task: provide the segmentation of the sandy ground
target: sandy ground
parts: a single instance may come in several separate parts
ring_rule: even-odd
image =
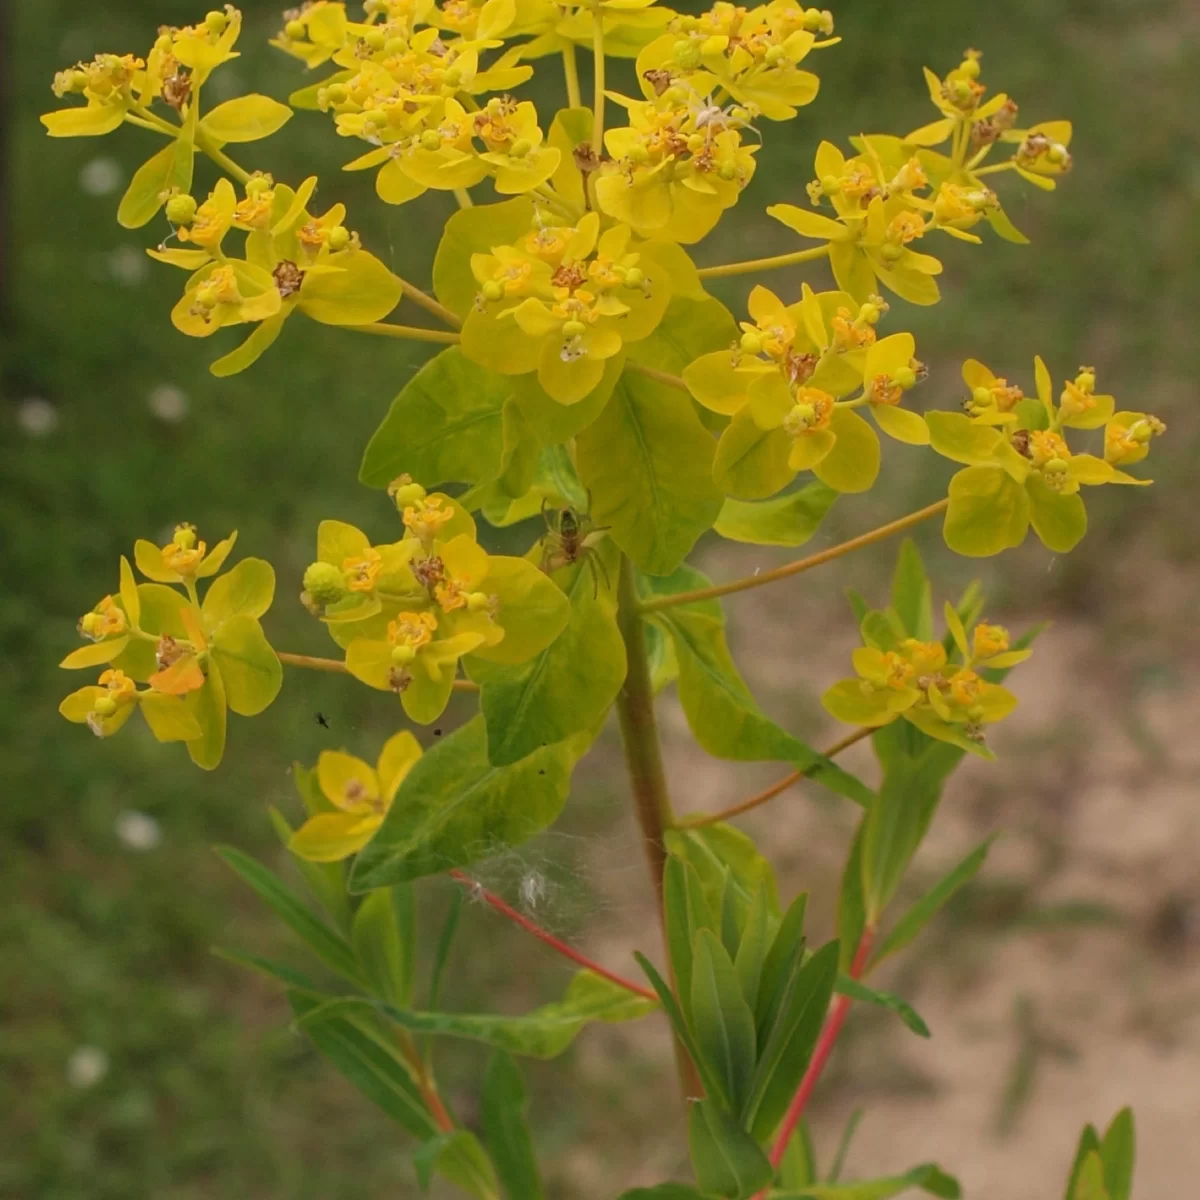
[[[811,1111],[816,1143],[827,1165],[848,1115],[866,1108],[845,1173],[851,1178],[890,1173],[933,1159],[958,1176],[971,1200],[1058,1199],[1082,1124],[1104,1123],[1125,1103],[1135,1107],[1139,1137],[1138,1200],[1194,1195],[1200,1172],[1200,1140],[1193,1135],[1200,1109],[1200,813],[1196,785],[1200,748],[1192,717],[1200,700],[1195,688],[1143,692],[1134,702],[1118,701],[1103,624],[1060,619],[1010,681],[1022,704],[995,740],[999,763],[970,762],[954,777],[912,875],[915,895],[992,832],[1003,831],[977,883],[906,953],[874,979],[912,1001],[934,1033],[923,1042],[883,1013],[854,1013]],[[595,1131],[588,1144],[612,1146],[612,1135],[627,1138],[628,1186],[687,1176],[669,1050],[656,1021],[588,1033],[576,1053],[578,1086],[621,1094],[619,1130]],[[768,712],[807,712],[815,745],[840,733],[795,696],[793,657],[777,651],[802,639],[806,676],[829,681],[844,673],[855,637],[839,596],[829,586],[800,597],[770,588],[740,598],[731,642]],[[740,820],[773,860],[784,896],[810,890],[810,937],[823,938],[832,928],[834,895],[856,814],[852,807],[806,786]],[[623,826],[592,849],[592,878],[612,881],[602,924],[583,938],[596,957],[624,969],[630,946],[655,941],[646,887],[628,869],[640,854],[631,827]],[[672,790],[679,811],[723,807],[779,775],[779,768],[698,759],[673,697],[664,702],[663,725]],[[612,1162],[584,1149],[560,1164],[563,1195],[612,1196]],[[736,574],[745,552],[732,549],[708,567],[720,578]],[[870,777],[871,751],[855,746],[846,761]],[[1192,598],[1176,587],[1172,608]]]

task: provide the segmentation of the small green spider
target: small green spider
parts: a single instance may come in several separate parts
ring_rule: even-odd
[[[547,575],[567,566],[583,562],[593,575],[594,595],[598,594],[601,575],[606,589],[611,589],[611,583],[606,566],[595,549],[610,526],[596,527],[587,513],[582,513],[569,505],[559,509],[549,509],[546,497],[542,499],[542,515],[547,531],[543,538],[541,568]],[[592,500],[588,494],[589,509]]]

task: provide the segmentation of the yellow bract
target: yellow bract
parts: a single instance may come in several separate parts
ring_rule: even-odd
[[[319,757],[316,772],[320,792],[329,805],[329,811],[315,813],[290,837],[289,848],[302,858],[315,862],[340,861],[362,849],[382,824],[402,783],[421,755],[420,747],[410,732],[402,731],[385,742],[375,767],[343,751],[323,751]]]

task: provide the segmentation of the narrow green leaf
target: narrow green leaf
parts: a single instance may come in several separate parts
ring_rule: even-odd
[[[714,524],[717,533],[730,540],[752,544],[797,547],[809,541],[840,494],[820,481],[814,481],[794,492],[762,501],[749,501],[727,498]]]
[[[838,1183],[852,1142],[865,1111],[862,1107],[854,1110],[848,1119],[842,1133],[827,1179],[828,1183]]]
[[[634,951],[634,957],[656,993],[675,1034],[687,1052],[699,1074],[706,1094],[711,1097],[722,1097],[722,1083],[702,1058],[690,1028],[673,993],[656,969],[641,953]]]
[[[428,1011],[437,1011],[440,1007],[441,990],[445,969],[455,937],[464,901],[463,889],[456,886],[452,891],[449,905],[439,936],[431,969],[428,999],[426,1007]],[[434,1050],[434,1039],[427,1036],[420,1041],[422,1055],[426,1062],[427,1069],[432,1069]]]
[[[653,379],[626,371],[597,420],[577,437],[577,464],[581,480],[592,496],[591,515],[598,525],[610,527],[612,537],[642,571],[664,576],[674,571],[717,517],[723,500],[710,475],[715,442],[699,421],[688,395]]]
[[[233,847],[220,846],[215,849],[219,857],[239,875],[328,967],[357,986],[364,984],[351,946],[347,940],[326,925],[273,873],[256,861]]]
[[[1135,1159],[1135,1133],[1132,1109],[1126,1107],[1115,1116],[1106,1131],[1100,1146],[1100,1154],[1103,1161],[1105,1186],[1110,1200],[1128,1200],[1131,1194]]]
[[[911,943],[948,900],[965,884],[974,878],[985,860],[993,839],[989,837],[941,879],[898,920],[875,953],[871,961],[873,967]]]
[[[297,991],[290,991],[288,999],[296,1018],[321,1053],[327,1056],[344,1076],[407,1131],[424,1141],[439,1135],[438,1126],[426,1108],[420,1094],[399,1054],[385,1039],[378,1027],[362,1017],[334,1016],[309,1024],[304,1020],[320,1006],[320,1001]]]
[[[306,1017],[306,1024],[344,1016],[345,1012],[376,1011],[410,1032],[456,1037],[476,1041],[515,1054],[548,1060],[562,1053],[586,1025],[594,1021],[617,1023],[639,1019],[656,1009],[654,1002],[636,995],[586,970],[575,973],[563,999],[518,1016],[406,1011],[384,1003],[356,997],[343,997],[328,1003]]]
[[[812,1184],[795,1190],[771,1191],[770,1200],[887,1200],[915,1188],[945,1200],[957,1200],[962,1193],[957,1181],[933,1164],[925,1164],[901,1175],[853,1183]]]
[[[482,688],[481,707],[487,730],[487,749],[490,762],[498,766],[512,765],[543,747],[599,725],[610,708],[626,676],[626,659],[623,639],[617,625],[614,589],[620,559],[615,544],[606,541],[591,551],[598,559],[577,564],[564,590],[570,602],[570,617],[564,630],[544,651],[522,664],[488,670],[481,677]]]
[[[370,487],[383,487],[403,472],[429,487],[446,482],[478,483],[499,476],[504,450],[503,409],[512,389],[506,378],[467,360],[455,345],[429,360],[405,385],[366,448],[358,478]]]
[[[774,1170],[757,1142],[710,1098],[691,1105],[688,1115],[689,1140],[692,1162],[701,1191],[734,1200],[747,1200],[772,1182]]]
[[[714,915],[719,912],[722,895],[727,891],[735,905],[738,928],[744,926],[755,896],[760,889],[765,889],[768,912],[774,922],[779,916],[777,887],[772,867],[748,835],[728,823],[721,822],[693,829],[668,831],[666,839],[668,849],[694,867],[708,904]]]
[[[736,953],[734,964],[743,996],[752,1012],[756,1009],[760,979],[774,932],[766,889],[761,886],[755,894]]]
[[[697,1046],[704,1061],[722,1081],[722,1090],[735,1112],[740,1112],[746,1103],[755,1068],[756,1052],[753,1016],[742,994],[733,964],[722,942],[710,930],[699,930],[693,946],[693,970],[691,988],[692,1025]]]
[[[482,1103],[483,1137],[508,1200],[542,1200],[543,1192],[533,1141],[527,1121],[528,1099],[520,1071],[513,1059],[503,1052],[496,1052],[490,1060],[484,1075]]]
[[[834,990],[839,994],[886,1009],[896,1014],[909,1029],[921,1036],[927,1038],[931,1036],[928,1026],[915,1010],[905,1001],[891,993],[871,988],[844,973],[839,973]]]
[[[1080,1167],[1071,1200],[1112,1200],[1105,1185],[1104,1164],[1099,1152],[1093,1150],[1087,1154]]]
[[[691,1186],[675,1183],[664,1183],[651,1188],[638,1188],[622,1193],[618,1200],[707,1200],[704,1195]]]
[[[381,888],[366,895],[353,916],[352,943],[361,970],[373,993],[389,1003],[401,1008],[410,1006],[414,979],[416,930],[415,923],[415,894],[411,884],[401,884],[388,888]]]
[[[919,801],[925,787],[918,760],[895,765],[885,773],[876,798],[868,811],[862,845],[862,878],[867,920],[876,924],[898,887],[924,833],[923,806]]]
[[[573,764],[590,740],[585,735],[539,750],[511,766],[495,767],[488,761],[486,727],[479,715],[426,751],[405,779],[380,830],[357,857],[350,881],[351,892],[362,892],[462,866],[527,840],[555,820],[565,803]]]
[[[216,956],[234,964],[256,971],[283,984],[289,988],[311,993],[318,997],[332,995],[328,991],[314,982],[304,973],[286,964],[279,963],[254,954],[215,946],[212,951]]]
[[[1095,1127],[1088,1123],[1082,1130],[1065,1193],[1065,1200],[1075,1200],[1077,1186],[1086,1161],[1094,1152],[1098,1157],[1100,1149],[1100,1140]]]
[[[664,868],[664,900],[666,940],[672,971],[679,993],[681,1005],[689,1023],[691,1022],[690,999],[692,972],[692,947],[695,931],[692,926],[689,908],[687,872],[693,868],[671,853]]]
[[[892,603],[908,635],[927,642],[932,636],[932,588],[915,542],[910,538],[906,538],[901,546],[892,582]]]
[[[303,877],[310,891],[341,933],[348,935],[351,927],[352,914],[345,884],[346,870],[344,863],[313,863],[292,854],[292,859]],[[268,813],[277,837],[283,847],[287,849],[293,833],[291,825],[277,808],[269,806]]]
[[[860,821],[844,867],[839,895],[837,918],[837,935],[842,947],[841,969],[845,971],[849,969],[861,940],[866,924],[866,915],[863,888],[862,851],[864,833],[868,820],[868,814],[864,814]],[[897,725],[908,725],[901,720]]]
[[[819,1171],[808,1122],[802,1118],[798,1128],[790,1140],[777,1170],[776,1185],[784,1189],[796,1189],[817,1182]]]
[[[766,1139],[780,1122],[808,1065],[827,1011],[837,972],[838,942],[832,941],[814,954],[804,966],[795,969],[765,1046],[761,1051],[744,1117],[755,1138]]]
[[[755,1010],[757,1045],[764,1046],[776,1020],[794,964],[802,963],[805,945],[804,924],[808,893],[801,893],[792,902],[779,925],[765,958],[760,978]]]

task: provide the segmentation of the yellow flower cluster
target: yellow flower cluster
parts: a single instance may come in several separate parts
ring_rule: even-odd
[[[339,521],[322,521],[318,531],[318,558],[305,572],[302,602],[325,622],[333,639],[344,649],[347,670],[369,686],[398,694],[409,718],[427,724],[440,716],[449,699],[459,660],[468,656],[497,663],[521,663],[543,649],[563,629],[569,608],[564,594],[527,559],[490,555],[478,545],[475,523],[468,512],[447,495],[430,493],[404,476],[389,489],[406,529],[400,541],[374,546],[358,528]]]

